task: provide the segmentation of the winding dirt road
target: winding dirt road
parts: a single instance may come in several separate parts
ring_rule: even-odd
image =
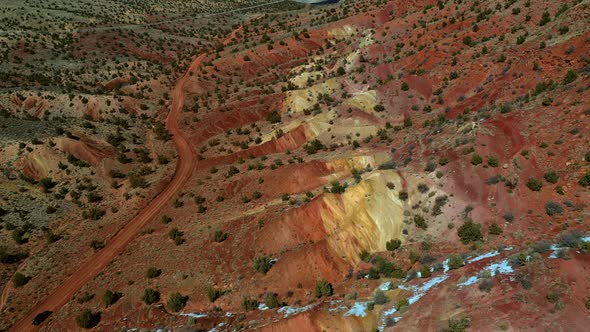
[[[184,76],[178,80],[173,92],[171,108],[166,120],[166,127],[172,135],[172,139],[177,151],[178,156],[175,174],[173,179],[155,199],[137,215],[132,219],[108,242],[104,248],[93,255],[80,265],[79,269],[64,281],[62,285],[57,288],[44,299],[36,304],[27,315],[9,329],[16,332],[35,331],[40,327],[32,325],[32,319],[38,314],[46,310],[56,311],[69,302],[77,291],[97,275],[116,257],[123,252],[124,248],[131,242],[146,224],[158,214],[175,194],[190,179],[196,160],[196,154],[190,145],[186,136],[178,129],[177,118],[183,107],[185,98],[183,87],[189,76],[189,72],[194,72],[207,54],[200,54],[191,64]]]

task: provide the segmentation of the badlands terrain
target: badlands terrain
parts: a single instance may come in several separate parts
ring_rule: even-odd
[[[344,0],[312,5],[316,1],[208,0],[2,0],[0,16],[0,331],[240,331],[587,331],[590,314],[590,0],[516,0]]]

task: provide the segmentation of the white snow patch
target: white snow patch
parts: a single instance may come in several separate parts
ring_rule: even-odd
[[[421,285],[419,286],[413,286],[409,287],[414,291],[414,295],[408,299],[410,305],[416,302],[427,293],[430,289],[446,280],[448,277],[448,275],[444,274],[443,275],[437,276],[430,279]]]
[[[179,315],[184,316],[186,316],[194,318],[199,318],[208,317],[208,315],[207,314],[199,313],[182,313]]]
[[[258,310],[265,311],[269,309],[269,308],[266,304],[262,303],[258,305]]]
[[[355,304],[343,315],[346,316],[366,317],[367,313],[367,306],[369,302],[355,302]]]
[[[509,263],[507,259],[505,259],[499,262],[490,264],[481,271],[488,271],[492,277],[493,277],[499,274],[507,274],[512,273],[515,271]],[[476,275],[477,276],[472,276],[468,278],[465,282],[457,284],[461,287],[471,285],[477,282],[480,278]]]
[[[496,256],[500,254],[501,253],[497,251],[493,251],[475,257],[468,260],[467,263],[472,263],[488,258]]]
[[[220,329],[227,324],[224,322],[222,322],[220,323],[215,327],[209,330],[208,332],[216,332],[221,331],[218,329]]]
[[[388,281],[383,283],[377,288],[382,291],[386,291],[390,290],[391,285],[392,287],[392,282],[390,281]]]
[[[284,314],[284,318],[286,318],[292,315],[301,313],[309,310],[313,308],[315,304],[311,304],[303,307],[297,307],[289,306],[281,307],[278,311],[279,313],[283,313]]]

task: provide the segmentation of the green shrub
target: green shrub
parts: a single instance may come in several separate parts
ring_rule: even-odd
[[[224,241],[227,239],[228,235],[228,233],[226,233],[220,230],[217,230],[214,234],[214,241],[219,243]]]
[[[474,153],[471,160],[471,164],[476,166],[482,163],[483,162],[482,158],[479,154],[475,153],[475,155]]]
[[[410,88],[408,83],[404,82],[401,85],[401,90],[404,91],[408,91],[409,89]]]
[[[563,80],[563,84],[568,84],[572,83],[576,80],[578,76],[576,72],[572,70],[569,70],[566,74]]]
[[[171,294],[167,303],[168,308],[174,312],[178,312],[184,308],[187,302],[189,297],[181,295],[179,292],[175,292]]]
[[[280,305],[277,295],[273,293],[269,292],[266,295],[265,299],[265,303],[267,307],[271,309],[279,307]]]
[[[559,177],[555,171],[549,171],[544,174],[544,176],[545,180],[550,183],[554,184],[558,182],[559,178]]]
[[[224,295],[225,295],[226,291],[225,290],[217,289],[216,289],[212,287],[208,287],[207,290],[207,296],[210,301],[210,302],[214,302],[219,298]]]
[[[442,332],[464,332],[470,325],[470,321],[468,318],[462,317],[463,318],[455,319],[449,319],[447,328],[442,329]]]
[[[244,296],[242,299],[241,305],[242,309],[247,310],[252,310],[256,309],[258,305],[258,301],[249,297],[248,296]]]
[[[272,124],[280,123],[281,122],[281,118],[280,114],[277,111],[273,111],[267,114],[267,121],[271,123]]]
[[[423,217],[419,215],[415,215],[414,218],[414,222],[417,227],[423,229],[427,229],[427,225],[428,226],[424,218],[425,217]]]
[[[81,314],[77,316],[76,320],[79,327],[86,329],[90,329],[96,326],[100,321],[101,317],[101,313],[99,312],[93,312],[89,309],[85,309]]]
[[[117,302],[123,295],[121,292],[114,292],[110,290],[106,290],[103,296],[103,302],[105,305],[107,307]]]
[[[503,231],[502,228],[495,223],[492,223],[489,228],[489,234],[494,235],[498,235],[502,234]]]
[[[491,154],[488,158],[487,162],[490,167],[498,167],[499,165],[499,159],[495,156],[491,156]]]
[[[156,278],[160,276],[162,272],[162,270],[155,267],[150,267],[147,271],[146,276],[151,279]]]
[[[253,264],[254,269],[259,272],[263,274],[265,274],[269,271],[272,266],[271,261],[271,257],[264,255],[255,258]]]
[[[377,290],[374,295],[373,302],[378,305],[382,305],[390,301],[389,300],[389,299],[382,290]]]
[[[545,204],[545,210],[547,215],[550,216],[554,216],[556,215],[563,214],[564,210],[563,209],[559,203],[552,201],[550,201]]]
[[[463,259],[460,255],[456,254],[452,254],[454,255],[450,255],[449,258],[448,265],[450,270],[456,269],[462,267],[464,263]]]
[[[467,220],[458,228],[457,233],[460,238],[463,244],[467,244],[472,241],[477,241],[482,239],[481,226],[480,224],[477,224],[470,220]]]
[[[149,305],[150,305],[159,301],[160,299],[160,295],[159,291],[149,288],[144,290],[144,293],[142,297],[142,301]]]
[[[531,177],[527,182],[526,185],[530,190],[535,191],[540,191],[543,185],[541,181],[535,178]]]
[[[24,286],[26,284],[27,284],[30,279],[30,277],[28,277],[19,272],[16,272],[13,277],[12,280],[14,287],[17,288]]]
[[[583,176],[581,177],[578,183],[580,185],[584,187],[590,186],[590,172],[588,172]]]
[[[389,251],[394,251],[401,247],[401,240],[397,239],[393,239],[387,242],[386,243],[386,249]]]
[[[315,296],[318,298],[331,296],[333,293],[333,285],[324,279],[319,279],[316,283],[314,291]]]

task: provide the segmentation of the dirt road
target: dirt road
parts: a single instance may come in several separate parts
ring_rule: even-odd
[[[202,54],[193,61],[185,74],[177,83],[172,94],[172,103],[166,122],[166,127],[172,135],[172,139],[177,151],[178,156],[175,175],[171,182],[153,201],[131,220],[108,242],[104,248],[87,259],[78,270],[65,280],[61,286],[57,288],[43,300],[36,304],[28,314],[9,329],[16,332],[33,331],[39,329],[30,322],[37,314],[46,310],[56,311],[69,302],[76,292],[105,268],[107,264],[120,254],[150,220],[155,217],[190,178],[196,161],[196,154],[190,145],[186,137],[178,130],[177,117],[182,111],[185,97],[183,87],[191,71],[195,71],[207,54]]]

